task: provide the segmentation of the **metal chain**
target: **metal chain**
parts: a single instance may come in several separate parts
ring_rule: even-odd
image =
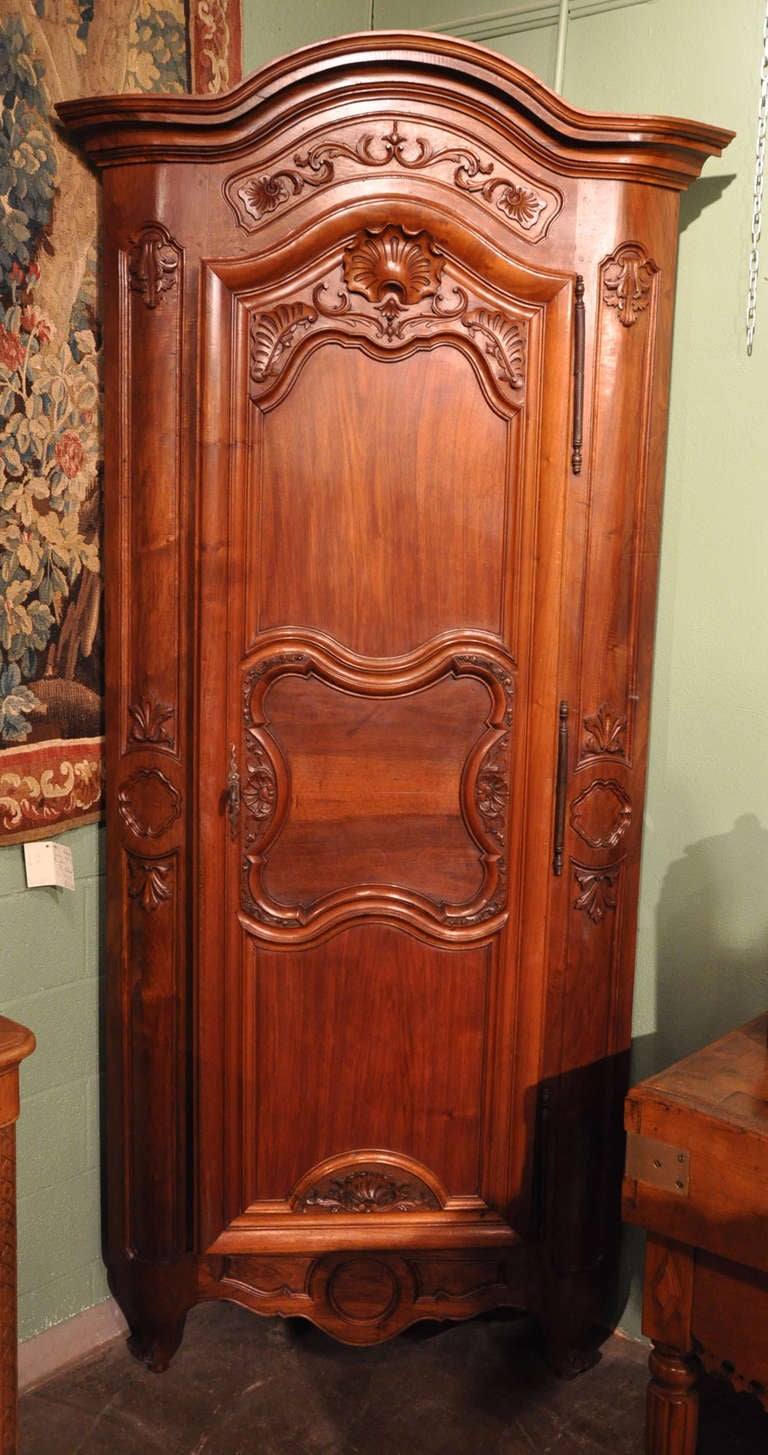
[[[761,65],[759,110],[757,131],[752,224],[746,323],[747,341],[747,352],[751,357],[756,324],[758,273],[759,267],[759,247],[762,225],[762,213],[766,135],[768,119],[768,4],[767,0],[763,29],[763,53]]]

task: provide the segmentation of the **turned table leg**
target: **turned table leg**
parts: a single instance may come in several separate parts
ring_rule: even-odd
[[[683,1354],[667,1346],[658,1344],[653,1347],[649,1362],[652,1377],[648,1387],[646,1410],[646,1455],[695,1455],[698,1425],[698,1383],[700,1372],[699,1360],[692,1354]]]
[[[18,1066],[20,1061],[34,1049],[34,1036],[25,1028],[0,1016],[0,1455],[17,1455],[17,1285],[15,1124],[19,1111],[18,1084]]]
[[[694,1269],[694,1251],[688,1246],[649,1232],[646,1249],[643,1312],[643,1332],[654,1342],[650,1360],[651,1379],[647,1395],[646,1455],[694,1455],[697,1435],[699,1362],[693,1353],[692,1316]]]

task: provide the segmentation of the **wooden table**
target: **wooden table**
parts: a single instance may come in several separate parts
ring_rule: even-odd
[[[698,1415],[697,1385],[702,1368],[726,1376],[737,1389],[752,1391],[768,1406],[768,1016],[764,1015],[635,1087],[625,1101],[625,1121],[628,1137],[623,1206],[625,1219],[649,1230],[644,1283],[643,1330],[653,1342],[647,1409],[647,1455],[692,1455],[696,1447]]]
[[[0,1455],[15,1455],[17,1448],[17,1330],[15,1123],[19,1114],[19,1063],[35,1049],[35,1037],[26,1028],[0,1015]]]

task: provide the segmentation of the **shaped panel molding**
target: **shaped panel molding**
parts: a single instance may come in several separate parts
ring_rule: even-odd
[[[182,807],[181,793],[159,769],[151,767],[136,770],[118,788],[118,810],[123,821],[132,833],[141,838],[160,838],[181,815]]]
[[[614,780],[597,779],[571,804],[571,826],[587,845],[596,850],[616,847],[630,826],[632,812],[631,800],[619,783]]]
[[[311,636],[293,640],[294,651],[268,649],[247,667],[243,682],[244,777],[241,827],[242,863],[241,906],[247,930],[265,940],[308,941],[344,922],[370,916],[407,924],[440,941],[484,937],[499,928],[506,918],[508,821],[510,808],[509,766],[514,690],[513,664],[501,647],[489,645],[474,649],[442,642],[401,658],[366,659]]]
[[[224,194],[240,227],[252,234],[307,194],[353,178],[363,170],[405,174],[424,171],[474,197],[529,243],[541,242],[563,205],[562,193],[521,171],[502,167],[486,152],[481,154],[457,137],[445,145],[446,133],[437,134],[425,123],[420,123],[419,134],[396,118],[379,122],[377,131],[368,130],[362,134],[349,131],[318,142],[313,147],[270,158],[263,165],[234,174],[224,185]]]
[[[268,392],[290,363],[301,340],[308,336],[329,337],[350,335],[378,352],[409,351],[417,341],[450,337],[470,351],[504,404],[519,407],[524,398],[527,320],[494,307],[445,275],[449,262],[427,231],[412,232],[390,224],[383,228],[361,230],[344,250],[338,266],[306,296],[251,314],[250,396],[256,401]]]

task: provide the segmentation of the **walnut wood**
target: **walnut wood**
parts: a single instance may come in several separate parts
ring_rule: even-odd
[[[581,113],[504,59],[455,39],[410,33],[333,39],[272,64],[227,97],[91,99],[62,106],[61,117],[103,173],[107,424],[108,722],[108,1235],[110,1276],[141,1356],[161,1368],[179,1340],[186,1310],[199,1298],[233,1297],[262,1313],[299,1312],[350,1343],[376,1342],[421,1317],[467,1317],[497,1303],[528,1303],[547,1323],[558,1364],[579,1368],[618,1226],[618,1137],[626,1073],[679,192],[731,134],[690,122]],[[568,701],[571,733],[561,744],[561,808],[555,815],[558,703]]]
[[[15,1122],[19,1114],[19,1063],[35,1049],[35,1038],[27,1028],[0,1015],[0,1452],[4,1455],[17,1455],[17,1258]]]
[[[646,1264],[643,1329],[655,1341],[648,1409],[648,1455],[689,1455],[695,1448],[697,1408],[696,1383],[700,1367],[730,1379],[737,1388],[756,1394],[768,1409],[768,1272],[765,1249],[765,1210],[768,1191],[768,1015],[764,1015],[632,1089],[626,1101],[626,1128],[690,1154],[690,1173],[687,1193],[626,1177],[624,1184],[624,1217],[649,1229]]]

